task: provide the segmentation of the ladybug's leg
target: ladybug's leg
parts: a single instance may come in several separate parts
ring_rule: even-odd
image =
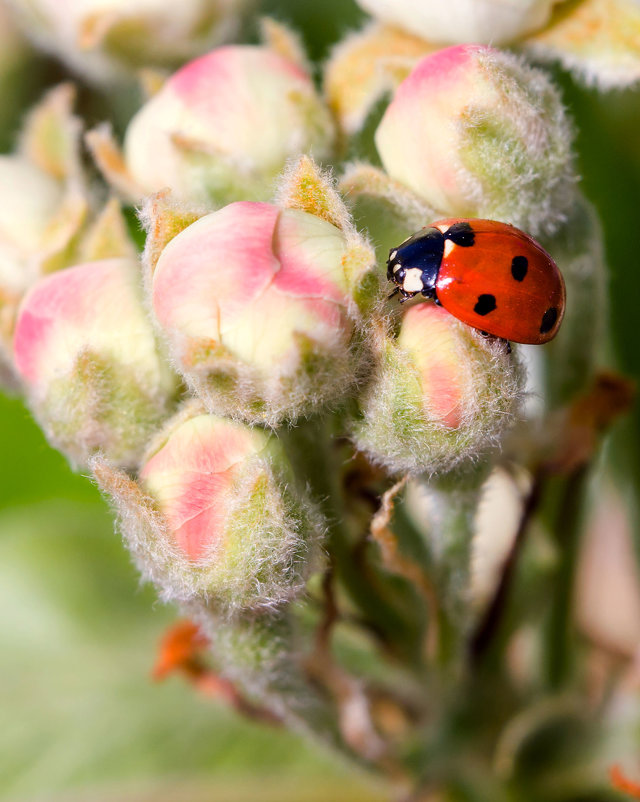
[[[506,352],[508,355],[512,353],[512,350],[510,342],[508,340],[504,339],[503,341],[505,344],[506,348]]]
[[[386,297],[389,299],[393,298],[396,295],[400,292],[400,288],[398,287],[396,287],[394,291],[389,295]]]

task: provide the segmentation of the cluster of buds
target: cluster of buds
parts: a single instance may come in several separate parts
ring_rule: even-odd
[[[305,725],[369,764],[397,774],[390,755],[424,710],[357,678],[337,666],[328,643],[335,620],[360,622],[423,679],[435,655],[449,661],[459,677],[470,628],[483,605],[488,607],[517,540],[536,469],[542,464],[527,396],[544,398],[543,415],[565,403],[593,378],[598,333],[592,308],[603,296],[601,238],[592,211],[577,189],[571,150],[572,130],[558,92],[545,73],[481,42],[527,42],[559,28],[555,0],[508,3],[495,26],[492,1],[419,4],[361,0],[380,20],[337,49],[327,68],[323,99],[297,37],[276,22],[264,22],[262,45],[218,45],[238,24],[247,0],[189,0],[178,5],[150,0],[135,12],[120,2],[11,2],[30,35],[95,81],[111,81],[135,66],[181,65],[173,75],[146,72],[155,91],[131,117],[120,146],[106,123],[86,134],[86,145],[110,193],[88,188],[79,157],[80,125],[71,114],[69,87],[55,89],[28,118],[16,153],[0,158],[0,355],[51,442],[78,468],[89,469],[117,511],[120,528],[143,577],[153,582],[164,600],[178,603],[208,632],[221,667],[251,695],[269,698],[270,714]],[[417,230],[440,218],[484,218],[514,224],[540,239],[564,271],[569,299],[562,337],[542,354],[539,344],[522,349],[467,325],[441,306],[403,286],[400,305],[385,285],[386,257]],[[375,99],[395,88],[370,142],[372,163],[350,164],[337,181],[325,167],[363,124]],[[140,254],[127,227],[120,204],[136,205],[146,240]],[[496,529],[492,514],[507,499],[512,514],[506,526]],[[377,541],[383,565],[371,566],[363,532]],[[520,283],[528,271],[526,256],[516,256],[509,277]],[[394,499],[407,484],[410,491],[396,532]],[[473,245],[448,239],[443,254]],[[372,522],[369,501],[378,494],[383,502]],[[434,577],[407,555],[425,555]],[[542,301],[556,323],[558,308],[543,294]],[[407,626],[397,611],[416,607]],[[302,609],[309,592],[318,604]],[[405,741],[395,756],[412,752]],[[324,570],[325,583],[309,581]]]

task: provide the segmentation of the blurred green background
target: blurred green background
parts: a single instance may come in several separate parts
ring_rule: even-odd
[[[384,799],[384,793],[317,748],[289,735],[245,723],[217,704],[199,699],[179,678],[157,685],[149,680],[157,640],[176,615],[156,601],[150,588],[141,588],[101,498],[86,478],[72,474],[63,458],[49,448],[20,401],[0,396],[1,461],[0,466],[0,745],[0,796],[8,799],[161,800],[280,801]],[[598,207],[604,227],[610,274],[610,363],[634,378],[640,377],[640,314],[640,91],[614,92],[606,96],[577,86],[565,73],[554,71],[576,125],[579,166],[584,191]],[[362,15],[349,0],[267,0],[262,8],[302,30],[311,55],[318,62],[325,58],[330,45],[358,23]],[[640,487],[640,417],[637,412],[617,426],[610,451],[620,483]],[[37,98],[44,74],[52,81],[52,66],[43,60],[23,75],[26,96]],[[0,142],[7,149],[18,121],[15,107],[2,103]]]

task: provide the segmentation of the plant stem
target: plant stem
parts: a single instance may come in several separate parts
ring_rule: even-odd
[[[571,627],[571,618],[575,573],[580,540],[583,504],[589,472],[589,466],[585,465],[577,469],[566,481],[557,516],[554,532],[560,554],[560,563],[556,580],[548,630],[547,651],[547,677],[549,686],[555,690],[563,686],[567,681],[571,671],[571,646],[573,642]]]

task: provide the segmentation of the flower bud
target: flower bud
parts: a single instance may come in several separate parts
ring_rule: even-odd
[[[584,0],[577,4],[567,4],[567,10],[561,5],[548,26],[528,37],[520,45],[537,61],[558,61],[578,79],[590,86],[596,86],[603,90],[628,87],[640,81],[640,4],[635,0]]]
[[[309,411],[319,404],[342,397],[353,385],[357,358],[351,346],[354,334],[352,293],[360,273],[353,273],[351,261],[362,258],[350,245],[349,236],[330,222],[304,211],[261,203],[237,202],[197,220],[172,239],[161,254],[152,277],[152,303],[158,322],[166,334],[175,363],[192,389],[213,412],[271,425]]]
[[[542,72],[527,67],[513,55],[480,46],[458,46],[445,49],[421,60],[406,80],[400,85],[375,134],[376,145],[384,166],[391,177],[403,183],[443,213],[453,216],[489,218],[508,221],[536,236],[543,232],[552,232],[565,218],[572,201],[574,176],[571,161],[571,130],[557,91]]]
[[[356,444],[374,461],[391,471],[433,474],[447,472],[479,458],[498,444],[501,436],[513,419],[519,397],[521,377],[514,356],[508,354],[503,341],[483,337],[480,333],[458,321],[441,307],[424,302],[410,307],[404,316],[397,339],[381,338],[378,364],[374,377],[361,401],[362,416],[354,428]]]
[[[271,196],[275,179],[289,158],[308,150],[321,159],[330,154],[334,133],[330,115],[315,90],[311,78],[301,66],[266,47],[250,46],[226,46],[218,49],[186,65],[171,77],[160,91],[132,119],[126,135],[124,149],[127,168],[142,192],[148,194],[169,186],[178,197],[195,202],[224,203],[240,198],[262,200]]]
[[[99,84],[125,78],[134,68],[142,66],[175,66],[211,47],[236,36],[248,0],[183,0],[179,3],[162,0],[147,0],[143,3],[129,3],[124,0],[71,0],[61,3],[56,0],[9,0],[26,32],[36,44],[59,58],[84,78]]]
[[[553,7],[559,0],[461,0],[423,0],[417,3],[413,0],[357,0],[360,6],[379,19],[432,42],[451,44],[468,42],[489,43],[497,45],[511,41],[540,28],[548,21]]]
[[[138,484],[100,459],[94,460],[92,467],[100,487],[110,493],[120,513],[123,533],[145,577],[153,580],[160,588],[165,598],[183,601],[214,600],[229,610],[275,606],[299,594],[309,566],[309,547],[322,528],[308,503],[299,497],[291,483],[291,470],[276,440],[263,431],[207,414],[189,404],[159,436],[140,472]]]
[[[380,25],[374,22],[365,26],[363,30],[350,34],[334,48],[324,70],[324,90],[327,101],[342,131],[347,134],[353,134],[361,129],[375,104],[387,93],[391,92],[409,73],[418,60],[437,48],[423,40],[392,27]]]
[[[26,290],[44,273],[64,267],[72,256],[77,237],[88,211],[88,204],[79,173],[78,154],[79,123],[71,114],[74,93],[70,85],[60,85],[49,92],[29,114],[21,135],[18,152],[0,156],[0,373],[5,374],[7,384],[15,383],[11,342],[18,305]]]
[[[159,354],[151,325],[142,306],[138,263],[130,259],[109,259],[87,263],[60,271],[39,281],[26,296],[19,311],[14,338],[15,363],[35,415],[53,445],[65,453],[73,464],[84,465],[92,454],[99,451],[122,466],[135,466],[151,434],[170,410],[176,387],[174,376]]]

